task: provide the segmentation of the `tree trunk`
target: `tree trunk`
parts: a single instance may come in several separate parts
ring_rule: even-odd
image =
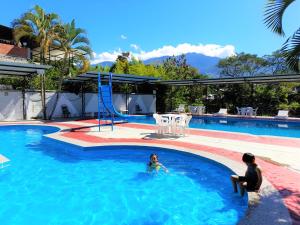
[[[57,106],[60,95],[62,88],[62,84],[64,75],[63,71],[62,74],[59,79],[58,87],[55,100],[52,110],[49,116],[49,120],[51,120],[53,116],[55,110]],[[64,58],[63,66],[61,70],[62,72],[65,67],[67,60],[67,53],[65,53]]]

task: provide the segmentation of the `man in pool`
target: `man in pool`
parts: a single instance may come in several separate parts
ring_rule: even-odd
[[[237,188],[237,184],[239,184],[240,188],[240,193],[242,197],[245,193],[245,189],[248,192],[258,192],[259,189],[262,183],[262,175],[261,170],[255,162],[255,157],[253,154],[249,153],[245,153],[242,158],[243,162],[247,165],[247,169],[245,175],[245,176],[232,175],[231,177],[232,185],[233,183],[234,192],[238,192]]]
[[[161,168],[166,172],[168,172],[168,169],[162,164],[158,161],[158,156],[155,154],[151,154],[150,156],[150,160],[147,166],[147,171],[150,172],[154,171],[158,172],[160,169]]]

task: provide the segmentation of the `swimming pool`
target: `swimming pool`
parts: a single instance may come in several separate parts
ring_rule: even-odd
[[[1,225],[25,225],[68,224],[72,225],[85,224],[203,224],[235,224],[245,213],[247,206],[247,198],[242,198],[232,192],[229,176],[232,172],[227,168],[210,160],[186,153],[159,148],[131,146],[98,147],[84,148],[52,140],[42,135],[57,131],[54,127],[27,126],[0,126],[0,153],[11,159],[10,166],[0,171],[0,217]],[[170,173],[149,174],[145,172],[146,163],[153,152],[159,154],[159,159],[169,169]]]
[[[191,121],[189,126],[192,128],[203,129],[217,130],[224,131],[245,133],[257,135],[261,135],[280,136],[287,137],[300,138],[300,122],[293,122],[284,120],[280,121],[271,120],[255,119],[240,118],[224,117],[202,117],[194,116]],[[155,124],[155,121],[151,115],[146,117],[132,117],[128,118],[128,122]]]

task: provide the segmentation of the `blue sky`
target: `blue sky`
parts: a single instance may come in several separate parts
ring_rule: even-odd
[[[74,18],[77,22],[77,26],[86,29],[96,58],[101,60],[113,57],[123,51],[131,51],[142,58],[171,54],[193,51],[197,51],[209,55],[224,56],[229,55],[233,52],[246,52],[260,55],[269,54],[279,48],[286,39],[274,34],[263,25],[263,11],[267,0],[211,0],[207,1],[193,0],[88,0],[82,1],[52,0],[24,0],[20,1],[12,0],[1,2],[0,24],[10,25],[11,21],[37,4],[41,6],[48,12],[55,12],[59,14],[64,22],[70,21]],[[289,9],[284,19],[285,30],[287,35],[292,34],[300,25],[300,16],[299,12],[300,1],[296,2]]]

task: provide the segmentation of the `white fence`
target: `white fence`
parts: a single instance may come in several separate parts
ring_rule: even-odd
[[[42,109],[40,92],[34,91],[25,91],[24,98],[21,91],[6,90],[8,91],[0,91],[0,120],[10,121],[17,120],[23,120],[23,114],[25,114],[27,119],[38,118],[42,118]],[[113,102],[116,109],[121,112],[132,114],[140,113],[141,114],[147,114],[156,112],[156,95],[130,94],[127,95],[123,94],[113,94]],[[78,117],[82,115],[82,98],[81,94],[65,93],[61,93],[56,107],[53,114],[53,118],[57,118],[62,117],[61,105],[67,105],[72,117]],[[85,101],[85,113],[92,115],[98,111],[97,97],[97,93],[85,93],[84,97]],[[46,106],[47,116],[49,116],[53,109],[55,101],[57,96],[55,92],[46,92]],[[24,111],[23,108],[23,101],[24,103]]]

